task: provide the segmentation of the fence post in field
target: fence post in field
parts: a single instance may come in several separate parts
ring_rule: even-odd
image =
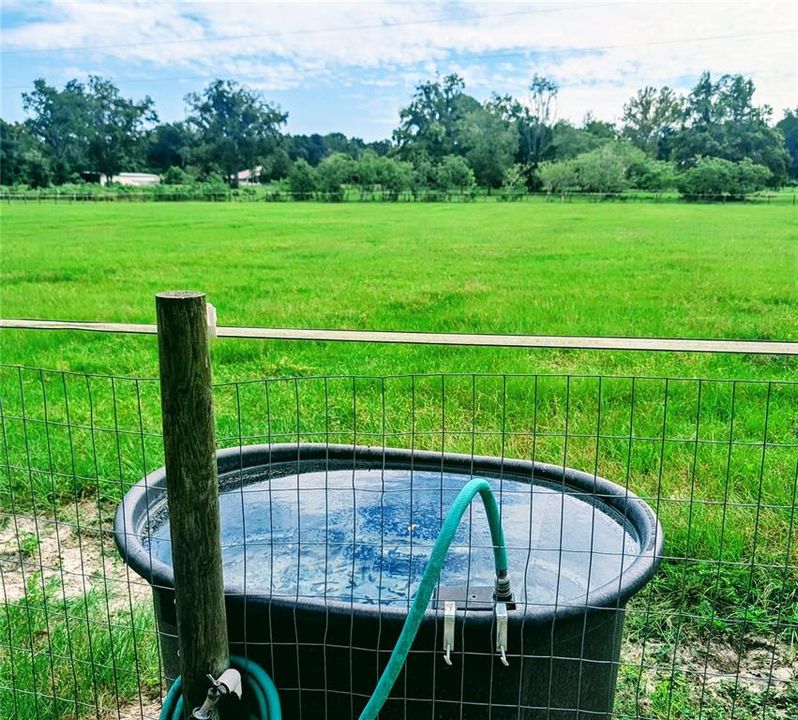
[[[180,671],[184,681],[183,692],[187,713],[204,702],[208,686],[207,673],[217,677],[228,665],[228,642],[223,584],[212,384],[205,295],[198,292],[167,292],[156,295],[156,303],[167,493],[174,571]]]

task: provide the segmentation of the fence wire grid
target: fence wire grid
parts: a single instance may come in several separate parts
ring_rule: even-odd
[[[288,718],[357,717],[386,662],[455,489],[446,462],[431,468],[428,453],[463,454],[460,479],[481,473],[480,456],[496,458],[496,472],[484,472],[494,487],[507,531],[514,594],[506,669],[495,652],[496,608],[458,610],[450,667],[444,657],[443,598],[490,584],[493,568],[483,511],[476,503],[464,518],[423,630],[385,709],[384,718],[501,718],[772,719],[793,717],[798,691],[796,644],[798,638],[796,496],[798,481],[798,382],[594,375],[422,375],[283,378],[219,384],[214,389],[217,447],[282,446],[251,470],[241,465],[222,477],[223,545],[231,638],[238,653],[259,660],[275,680]],[[169,588],[153,571],[145,580],[123,562],[114,541],[114,515],[128,490],[163,464],[159,382],[0,365],[0,586],[0,718],[156,719],[176,663]],[[593,608],[590,600],[608,559],[625,572],[627,550],[600,549],[594,530],[602,495],[544,483],[544,490],[583,504],[548,503],[535,478],[519,478],[511,469],[517,459],[605,478],[645,501],[659,518],[664,534],[663,559],[654,577],[625,607]],[[168,532],[153,500],[153,518],[124,532],[156,560],[169,564]],[[540,612],[569,606],[581,596],[576,635],[558,620],[540,623]],[[587,547],[567,541],[585,507],[590,521]],[[372,463],[345,462],[338,446],[371,448]],[[591,648],[594,619],[612,624],[609,645]],[[403,470],[390,461],[393,449],[409,450],[410,465]],[[560,537],[553,547],[542,530],[548,523]],[[306,444],[318,445],[311,463],[301,459]],[[565,597],[570,582],[585,589]],[[575,577],[587,563],[587,579]]]

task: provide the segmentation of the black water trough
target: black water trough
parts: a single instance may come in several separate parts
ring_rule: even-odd
[[[437,596],[428,610],[407,664],[380,718],[602,719],[612,712],[625,604],[654,575],[662,550],[663,532],[652,510],[639,497],[600,477],[561,467],[526,461],[391,449],[317,445],[273,445],[225,449],[218,453],[224,570],[231,651],[261,662],[279,687],[285,718],[355,718],[364,706],[395,643],[444,515],[459,490],[472,477],[486,477],[494,487],[501,508],[515,601],[507,613],[506,667],[496,649],[497,613],[492,597],[493,561],[487,520],[478,499],[463,519],[440,580]],[[116,542],[127,563],[152,585],[165,671],[172,677],[178,671],[173,581],[164,469],[139,482],[125,497],[115,518]],[[444,657],[445,601],[456,602],[451,666]]]

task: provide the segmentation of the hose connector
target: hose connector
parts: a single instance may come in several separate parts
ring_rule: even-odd
[[[510,604],[513,602],[513,596],[509,577],[506,571],[497,574],[495,584],[494,598],[498,602]]]

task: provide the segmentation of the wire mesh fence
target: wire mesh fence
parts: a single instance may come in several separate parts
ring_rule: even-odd
[[[492,577],[491,545],[481,508],[472,505],[458,532],[422,631],[386,709],[386,717],[539,718],[788,718],[798,697],[795,644],[798,619],[795,506],[798,481],[798,382],[589,375],[449,374],[286,378],[221,384],[214,389],[218,448],[264,446],[251,465],[242,451],[232,451],[220,482],[229,624],[237,653],[258,659],[276,680],[288,717],[357,717],[384,666],[456,487],[472,475],[487,477],[496,492],[508,537],[509,570],[516,594],[509,621],[506,668],[496,652],[496,605],[480,594]],[[15,718],[156,718],[176,662],[168,583],[168,526],[156,480],[143,506],[147,518],[122,533],[143,548],[151,570],[142,577],[123,561],[114,541],[114,513],[129,489],[164,463],[158,381],[0,366],[2,429],[0,496],[0,716]],[[622,494],[638,496],[657,514],[664,534],[662,562],[654,577],[618,615],[626,599],[597,603],[593,591],[622,580],[636,535],[630,517],[602,506],[612,495],[595,478],[614,482]],[[593,610],[609,610],[608,646],[590,649]],[[446,597],[457,599],[451,665],[445,659]],[[582,629],[561,643],[560,610]],[[608,519],[617,536],[606,541],[595,528]],[[577,684],[564,692],[571,671]],[[540,685],[542,696],[525,692]]]

